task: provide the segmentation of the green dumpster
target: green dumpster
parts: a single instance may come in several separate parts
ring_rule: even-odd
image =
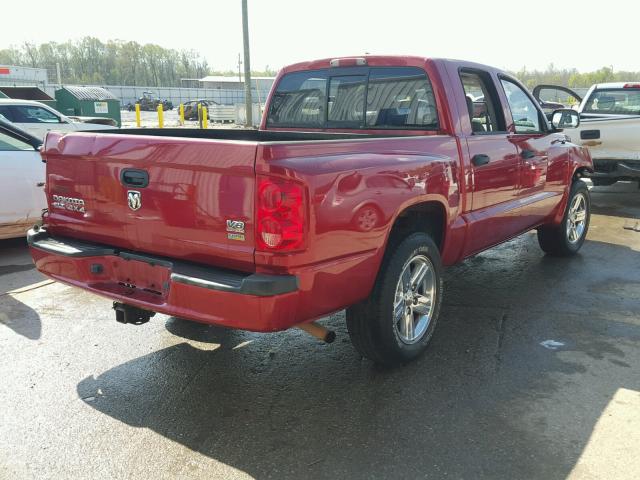
[[[64,114],[70,116],[95,117],[104,117],[113,119],[117,122],[117,126],[121,126],[120,100],[107,90],[101,87],[66,86],[55,91],[55,95],[59,111]]]

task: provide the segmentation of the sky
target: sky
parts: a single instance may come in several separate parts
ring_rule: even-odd
[[[545,69],[551,62],[558,68],[575,68],[583,72],[611,66],[616,70],[640,71],[640,56],[634,53],[638,38],[632,22],[625,27],[625,19],[639,18],[640,4],[632,1],[608,19],[601,3],[597,7],[589,1],[560,0],[540,0],[527,2],[488,0],[483,1],[453,0],[435,2],[412,0],[248,0],[251,59],[252,70],[277,69],[288,64],[316,58],[366,54],[405,54],[470,60],[510,70]],[[117,39],[157,44],[169,48],[195,50],[207,59],[212,70],[237,70],[238,53],[242,51],[241,0],[211,0],[207,2],[179,2],[140,0],[111,0],[105,2],[66,0],[30,0],[28,9],[39,14],[29,16],[28,21],[10,21],[11,18],[24,18],[25,11],[22,2],[11,0],[3,3],[1,10],[0,49],[24,43],[61,42],[91,35],[102,40]]]

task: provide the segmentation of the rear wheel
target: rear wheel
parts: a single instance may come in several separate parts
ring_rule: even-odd
[[[352,342],[360,354],[376,363],[386,365],[395,365],[413,360],[424,351],[433,335],[440,309],[442,297],[442,268],[438,249],[429,236],[423,233],[414,233],[398,244],[382,265],[378,280],[369,299],[362,303],[351,307],[347,311],[347,325]]]
[[[578,252],[585,240],[589,225],[591,213],[589,192],[585,183],[581,181],[576,181],[572,186],[570,192],[565,213],[561,224],[557,226],[543,226],[538,229],[538,236],[539,244],[542,250],[550,255],[563,256],[568,256],[576,254]]]

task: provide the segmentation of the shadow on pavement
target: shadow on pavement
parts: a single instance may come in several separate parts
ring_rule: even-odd
[[[622,218],[640,220],[640,216],[638,210],[640,206],[640,190],[637,182],[620,182],[606,187],[595,187],[591,189],[592,213],[602,215],[613,216]]]
[[[7,292],[25,287],[43,280],[44,277],[37,272],[29,254],[25,239],[19,237],[18,239],[0,240],[0,324],[8,327],[18,334],[33,341],[39,339],[41,334],[41,323],[39,315],[32,309],[11,296]]]
[[[233,337],[237,336],[235,331],[213,325],[202,324],[174,317],[171,317],[166,323],[166,329],[175,336],[199,342],[225,345],[231,342]]]
[[[25,239],[19,238],[18,239],[0,240],[0,295],[10,291],[20,289],[41,281],[45,280],[45,277],[37,271],[33,262]]]
[[[30,340],[38,340],[41,335],[42,326],[39,314],[34,310],[26,305],[15,299],[9,295],[0,295],[0,325],[4,325],[12,330],[16,333]]]
[[[619,387],[640,391],[640,380],[632,375],[634,361],[626,353],[640,341],[640,324],[628,321],[629,312],[637,312],[640,306],[640,254],[626,247],[600,242],[587,241],[580,255],[572,259],[553,259],[542,255],[532,236],[482,254],[448,270],[446,296],[440,323],[427,353],[416,362],[396,370],[379,370],[357,356],[349,343],[341,314],[328,319],[340,339],[332,346],[319,345],[296,331],[267,335],[222,330],[170,318],[166,329],[181,337],[219,347],[212,351],[182,343],[142,356],[79,383],[76,391],[92,408],[134,427],[145,428],[257,478],[566,478],[580,457],[600,416]],[[606,377],[598,374],[603,364],[608,368]]]

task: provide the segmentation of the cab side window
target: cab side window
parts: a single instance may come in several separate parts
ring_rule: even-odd
[[[501,81],[508,102],[515,126],[515,133],[538,133],[542,131],[542,124],[539,111],[529,96],[520,86],[509,80],[502,78]]]
[[[461,70],[460,75],[464,92],[470,121],[473,133],[478,134],[501,132],[505,132],[504,120],[496,100],[495,88],[492,89],[488,86],[493,85],[491,78],[485,73],[473,70]]]

